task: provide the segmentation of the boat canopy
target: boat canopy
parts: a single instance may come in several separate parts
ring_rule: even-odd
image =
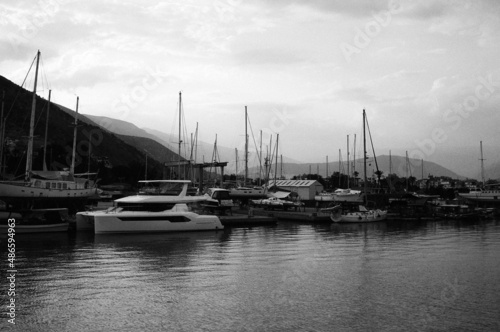
[[[74,181],[74,178],[72,174],[68,171],[32,171],[31,174],[33,178],[49,180],[70,181]]]

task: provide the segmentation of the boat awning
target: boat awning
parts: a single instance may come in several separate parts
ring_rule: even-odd
[[[268,194],[272,197],[275,197],[280,199],[291,198],[292,192],[276,191],[278,192],[273,192]]]
[[[66,171],[32,171],[31,173],[34,178],[37,178],[49,180],[72,181],[74,181],[74,177],[73,176],[70,172]]]

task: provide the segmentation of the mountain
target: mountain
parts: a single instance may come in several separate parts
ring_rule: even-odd
[[[177,134],[171,134],[148,128],[140,128],[133,124],[122,120],[102,116],[88,115],[84,115],[91,121],[103,127],[102,128],[120,136],[139,137],[151,139],[162,145],[171,151],[178,153],[178,143],[179,139]],[[235,149],[218,145],[217,148],[217,161],[228,162],[225,172],[227,174],[236,173],[236,154]],[[199,140],[196,149],[196,159],[197,163],[213,161],[214,147],[214,143],[209,143]],[[191,138],[188,139],[184,138],[181,155],[188,160],[190,156],[186,151],[190,151],[190,144]],[[238,151],[238,174],[244,174],[244,151]],[[258,157],[256,153],[249,153],[248,159],[250,165],[254,165],[258,164]],[[284,156],[283,158],[284,162],[289,162],[294,163],[298,161]],[[159,155],[150,151],[153,156],[158,160],[164,160],[163,156]],[[129,139],[129,144],[134,144]],[[141,146],[136,147],[141,150]],[[193,152],[193,159],[195,157]]]
[[[158,160],[169,161],[178,149],[177,144],[178,136],[147,128],[140,128],[126,121],[92,115],[88,116],[94,123],[105,124],[107,129],[113,132],[126,141],[140,150],[145,149],[149,151],[144,142],[137,137],[148,138],[166,147],[170,147],[171,154],[163,152],[160,148],[149,152]],[[286,177],[311,173],[315,174],[318,170],[320,175],[326,176],[326,163],[300,163],[290,158],[283,157],[283,166],[278,165],[278,175],[282,174]],[[392,172],[401,177],[406,177],[406,157],[382,155],[377,157],[378,166],[385,176],[389,173],[389,166],[392,158]],[[424,161],[424,178],[430,174],[434,176],[448,176],[452,178],[465,178],[463,176],[434,162]],[[224,170],[226,174],[234,173],[236,169],[236,160],[234,148],[218,146],[218,161],[228,161],[228,167]],[[212,159],[214,144],[198,141],[197,152],[197,162],[208,162]],[[249,153],[249,178],[259,178],[258,158],[256,153]],[[420,179],[422,175],[422,165],[420,160],[411,159],[408,174]],[[244,171],[243,151],[238,151],[239,158],[238,165],[238,174],[242,175]],[[329,174],[339,170],[339,162],[332,162],[327,165]],[[362,159],[357,159],[355,165],[360,177],[364,176]],[[368,164],[368,176],[372,175],[376,171],[375,160],[370,160]],[[348,169],[344,161],[342,173],[346,173]],[[271,168],[271,174],[275,172],[274,159]],[[262,177],[265,171],[263,166]],[[183,147],[184,151],[188,144]]]
[[[418,179],[422,178],[422,164],[420,160],[414,159],[409,159],[408,172],[406,166],[406,157],[381,155],[377,157],[378,169],[382,171],[384,176],[388,174],[390,169],[392,174],[396,174],[400,177],[413,176]],[[282,173],[284,177],[289,178],[294,175],[309,174],[318,174],[324,177],[326,176],[326,163],[283,163],[283,165],[278,164],[277,171],[279,177]],[[457,179],[465,178],[459,175],[454,172],[435,163],[424,161],[423,168],[423,175],[426,179],[428,175],[439,176],[445,176]],[[363,177],[363,159],[356,159],[355,163],[351,162],[351,175],[353,171],[353,166],[355,166],[355,170],[359,173],[358,177]],[[367,160],[367,175],[372,176],[377,169],[374,158]],[[339,162],[328,163],[328,176],[335,172],[339,172]],[[255,167],[250,169],[251,177],[258,177],[259,169]],[[340,172],[346,174],[347,172],[347,162],[341,164]],[[271,165],[271,173],[274,177],[275,165]]]
[[[99,171],[103,182],[120,180],[127,181],[133,184],[144,175],[145,152],[126,142],[129,138],[119,136],[97,125],[91,120],[79,115],[79,123],[77,130],[75,173],[86,173],[89,169],[89,158],[91,172]],[[10,81],[4,77],[0,76],[0,90],[5,91],[4,105],[6,121],[4,153],[5,177],[10,179],[24,174],[25,156],[29,132],[29,121],[31,113],[32,93]],[[74,111],[51,102],[48,123],[47,152],[48,169],[58,170],[70,168],[73,143],[73,135]],[[43,166],[44,143],[47,118],[48,101],[37,96],[36,110],[35,115],[33,170],[41,170]],[[152,158],[148,164],[148,173],[161,177],[163,169],[160,157],[157,161]],[[155,146],[149,138],[150,142],[142,142],[141,146]],[[165,149],[161,144],[151,149]],[[91,156],[89,156],[89,139],[91,143]]]

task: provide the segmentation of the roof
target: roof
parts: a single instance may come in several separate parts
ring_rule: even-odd
[[[268,188],[275,185],[279,187],[309,187],[313,185],[322,185],[316,180],[276,180],[276,185],[274,180],[270,180],[268,184]]]

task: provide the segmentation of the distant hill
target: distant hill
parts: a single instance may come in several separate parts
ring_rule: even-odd
[[[283,165],[279,164],[277,169],[278,177],[281,176],[282,169],[283,176],[289,178],[294,175],[307,174],[314,174],[318,173],[325,178],[327,169],[326,163],[283,163]],[[392,168],[392,173],[396,174],[400,177],[407,177],[406,162],[406,158],[401,156],[394,156],[390,157],[386,155],[377,156],[378,169],[383,171],[383,176],[389,174],[389,170]],[[454,172],[435,163],[424,161],[423,174],[425,179],[428,175],[439,176],[447,176],[456,179],[464,178]],[[409,161],[408,176],[413,176],[419,179],[422,177],[422,165],[420,160],[410,159]],[[355,166],[355,170],[359,173],[359,177],[364,177],[363,159],[356,159],[356,163],[351,163],[351,174],[353,171],[352,167]],[[377,169],[376,167],[375,160],[372,158],[367,161],[367,176],[372,176]],[[328,176],[335,172],[339,172],[339,162],[328,163]],[[258,176],[259,169],[256,167],[250,169],[253,178]],[[347,172],[347,162],[341,164],[340,172],[346,174]],[[274,177],[275,166],[271,165],[271,173]]]
[[[89,157],[89,138],[92,137],[92,146],[90,162],[90,171],[94,172],[98,170],[102,171],[101,178],[105,177],[111,181],[118,180],[126,180],[133,184],[144,175],[145,157],[145,152],[127,143],[127,138],[120,137],[111,132],[100,127],[90,120],[80,115],[77,137],[76,173],[84,173],[88,171]],[[29,132],[29,120],[31,112],[32,92],[28,91],[0,75],[0,90],[5,91],[5,116],[7,116],[5,137],[6,141],[5,153],[6,177],[11,178],[22,175],[25,170],[26,159],[25,154]],[[50,107],[50,117],[48,121],[47,155],[48,169],[63,169],[70,167],[73,142],[73,135],[74,111],[51,102]],[[43,149],[48,101],[37,96],[33,170],[41,170],[43,166]],[[148,164],[148,173],[162,175],[162,166],[159,160],[151,158]],[[145,142],[141,144],[148,146]]]
[[[133,124],[122,120],[101,116],[89,115],[85,115],[89,120],[118,135],[130,136],[148,138],[152,139],[177,154],[179,138],[176,135],[148,128],[140,128]],[[218,161],[224,161],[229,163],[225,171],[226,174],[233,173],[236,171],[236,155],[234,147],[226,147],[217,145],[218,157]],[[197,147],[197,162],[211,162],[214,151],[214,142],[209,143],[199,140]],[[238,173],[243,175],[244,151],[238,151],[239,158],[238,165]],[[185,144],[183,145],[181,154],[185,158],[189,158],[185,151],[190,151],[189,139],[184,138]],[[249,164],[256,164],[258,159],[255,153],[248,153]],[[285,156],[283,158],[284,162],[295,162],[297,161]],[[160,160],[164,157],[155,154],[155,158]],[[130,145],[135,143],[129,140]],[[141,149],[140,145],[138,148]]]

